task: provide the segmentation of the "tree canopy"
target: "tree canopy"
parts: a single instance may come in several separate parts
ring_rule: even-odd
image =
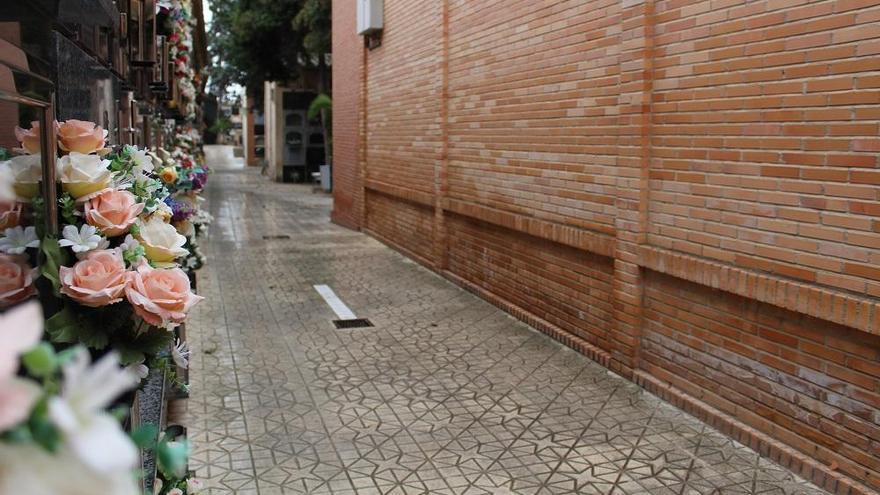
[[[233,83],[241,84],[251,92],[261,87],[263,81],[294,81],[303,76],[304,69],[320,67],[323,54],[330,52],[330,0],[211,0],[211,7],[213,14],[209,35],[212,64],[210,71],[212,90],[218,93]]]

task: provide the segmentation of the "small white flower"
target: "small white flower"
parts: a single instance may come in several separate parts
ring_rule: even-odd
[[[39,247],[39,240],[37,237],[35,227],[31,226],[27,227],[16,226],[5,230],[1,239],[0,237],[0,252],[11,254],[23,254],[27,248],[35,248]]]
[[[84,253],[93,250],[103,248],[100,246],[109,246],[109,242],[105,245],[106,240],[102,236],[98,234],[97,228],[85,223],[79,230],[73,225],[68,225],[64,227],[62,234],[64,238],[59,241],[59,245],[63,247],[69,247],[76,253]]]
[[[183,491],[178,488],[173,488],[167,492],[167,495],[184,495],[183,492]]]
[[[133,467],[138,461],[138,451],[121,427],[118,421],[104,411],[117,396],[137,385],[140,381],[134,372],[119,367],[119,355],[112,351],[91,366],[88,351],[80,347],[68,363],[63,365],[62,395],[50,398],[48,404],[49,418],[62,433],[66,444],[80,460],[94,470],[104,473]]]
[[[172,359],[180,368],[184,369],[188,369],[188,364],[191,351],[189,350],[188,343],[181,342],[178,338],[175,345],[172,349]]]
[[[133,373],[137,376],[142,380],[148,376],[149,372],[149,368],[145,365],[143,359],[139,362],[130,364],[125,369]]]
[[[144,257],[139,255],[137,249],[141,246],[137,239],[136,239],[130,234],[128,234],[123,242],[117,248],[130,265],[137,265]]]
[[[132,158],[135,164],[133,168],[133,172],[136,176],[151,172],[153,172],[154,168],[153,160],[146,149],[136,151],[132,154]]]
[[[123,252],[127,251],[131,251],[137,249],[140,245],[137,239],[136,239],[129,233],[119,247],[121,248]]]

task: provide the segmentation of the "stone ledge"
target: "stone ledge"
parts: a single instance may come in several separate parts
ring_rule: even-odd
[[[435,204],[434,195],[430,193],[374,180],[365,180],[365,189],[376,192],[425,207],[434,208]]]
[[[504,211],[494,208],[454,199],[444,198],[441,203],[443,209],[452,213],[509,229],[515,231],[607,257],[613,257],[615,240],[613,234],[613,228],[596,224],[594,230],[590,230]]]
[[[641,246],[638,265],[651,270],[797,312],[873,334],[880,334],[880,302],[854,295],[751,270],[736,267],[686,254],[649,246]]]

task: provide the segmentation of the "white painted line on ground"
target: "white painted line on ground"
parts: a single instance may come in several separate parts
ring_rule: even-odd
[[[334,312],[340,320],[352,320],[357,319],[356,315],[351,311],[329,286],[325,285],[314,285],[315,290],[318,292]]]

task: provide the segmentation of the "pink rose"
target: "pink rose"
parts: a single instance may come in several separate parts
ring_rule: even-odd
[[[58,139],[61,149],[68,152],[76,152],[85,154],[89,154],[100,150],[104,148],[107,131],[94,123],[72,119],[61,123],[58,129]]]
[[[129,272],[126,294],[128,300],[134,308],[135,312],[151,325],[164,326],[182,323],[185,319],[188,311],[203,298],[192,293],[189,279],[185,273],[178,268],[164,269],[154,269],[146,263],[141,263],[135,272]]]
[[[115,237],[126,233],[145,207],[145,203],[136,203],[136,197],[127,191],[109,189],[102,192],[85,203],[85,218],[89,224],[99,229],[108,237]]]
[[[0,308],[4,308],[22,301],[33,295],[36,291],[33,285],[33,281],[37,277],[38,269],[30,267],[25,256],[11,255],[0,254]]]
[[[121,301],[126,286],[127,280],[125,264],[119,251],[113,250],[95,250],[87,253],[82,260],[78,262],[72,267],[60,267],[61,292],[81,304],[90,307],[102,307]]]
[[[15,127],[14,131],[16,139],[21,143],[23,148],[29,153],[33,154],[37,154],[41,152],[40,141],[40,125],[39,121],[32,121],[30,129],[24,129],[17,126]]]
[[[22,210],[22,204],[15,202],[0,202],[0,232],[8,228],[19,226]]]
[[[19,366],[19,356],[36,345],[43,333],[43,320],[41,308],[38,302],[32,301],[0,315],[0,342],[0,433],[27,419],[34,404],[40,396],[41,390],[34,382],[16,377],[16,371]]]

